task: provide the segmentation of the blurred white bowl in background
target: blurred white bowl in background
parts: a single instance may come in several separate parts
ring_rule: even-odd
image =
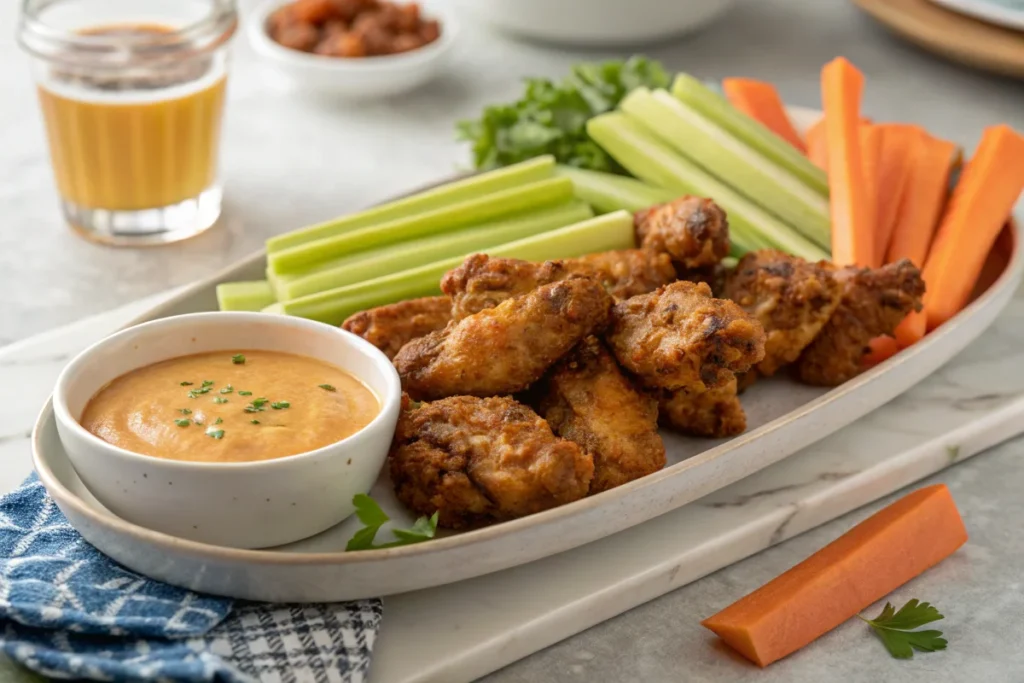
[[[498,29],[527,38],[554,43],[582,46],[622,46],[662,40],[697,30],[719,17],[734,4],[734,0],[453,0],[456,6],[467,14]]]
[[[440,37],[432,43],[412,51],[391,55],[356,58],[331,57],[307,53],[282,46],[272,39],[266,29],[268,17],[278,8],[286,4],[291,0],[269,0],[260,4],[245,17],[247,36],[255,51],[271,65],[293,89],[311,94],[358,100],[394,96],[421,86],[441,73],[447,63],[458,33],[458,24],[449,12],[439,11],[435,3],[425,8],[426,17],[438,19],[441,27]]]

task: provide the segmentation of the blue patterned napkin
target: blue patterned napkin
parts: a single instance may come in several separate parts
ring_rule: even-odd
[[[366,680],[372,649],[382,614],[381,600],[315,605],[278,605],[240,602],[199,594],[164,584],[129,571],[95,549],[72,528],[34,474],[17,490],[0,498],[0,648],[9,657],[38,673],[55,678],[124,681],[240,682],[261,681],[305,681],[358,683]]]

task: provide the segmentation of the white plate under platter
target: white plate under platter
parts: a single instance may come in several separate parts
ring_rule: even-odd
[[[381,550],[346,553],[343,547],[359,524],[353,518],[318,536],[287,546],[261,551],[227,549],[176,538],[127,523],[103,508],[84,487],[60,446],[49,402],[42,410],[33,435],[33,463],[44,485],[74,527],[96,547],[133,570],[167,582],[205,592],[255,600],[289,602],[327,602],[398,593],[454,582],[530,562],[603,538],[680,507],[778,461],[850,423],[919,382],[978,337],[1008,303],[1024,271],[1017,231],[1007,232],[1004,251],[993,255],[1003,270],[985,292],[959,314],[921,342],[840,387],[829,390],[805,386],[780,377],[755,385],[743,398],[751,429],[741,436],[719,442],[664,433],[669,462],[664,470],[604,493],[542,513],[477,530],[445,536],[423,544]],[[216,308],[215,285],[223,281],[261,278],[265,264],[261,253],[195,286],[134,322]],[[371,493],[399,525],[411,523],[410,514],[397,503],[385,474]],[[819,114],[805,110],[794,117],[806,125]]]
[[[1014,6],[1009,3],[991,0],[931,0],[931,2],[962,14],[996,25],[1024,32],[1024,2],[1016,2]]]

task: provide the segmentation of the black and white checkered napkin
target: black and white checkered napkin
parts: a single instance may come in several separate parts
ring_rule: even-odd
[[[309,605],[278,605],[236,602],[170,586],[131,572],[96,550],[74,530],[34,475],[17,490],[0,499],[0,650],[33,671],[55,678],[114,681],[249,682],[289,682],[360,683],[366,680],[371,654],[383,611],[381,600]]]

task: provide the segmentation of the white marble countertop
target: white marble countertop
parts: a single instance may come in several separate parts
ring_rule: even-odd
[[[515,96],[521,75],[559,75],[573,61],[606,55],[514,43],[467,26],[456,63],[447,78],[401,100],[343,109],[285,97],[273,87],[241,39],[231,80],[224,155],[227,211],[221,225],[197,240],[155,250],[113,250],[84,243],[64,227],[59,215],[27,63],[14,44],[15,2],[0,5],[0,205],[5,222],[0,234],[0,283],[10,294],[0,308],[0,345],[210,274],[260,246],[265,236],[335,215],[445,175],[466,158],[452,138],[452,121],[475,114],[484,103]],[[763,673],[710,649],[694,618],[802,559],[853,523],[847,517],[805,534],[581,634],[490,676],[490,682],[616,681],[849,680],[968,680],[1015,681],[1024,678],[1024,662],[1014,644],[1024,636],[1018,569],[1024,561],[1024,546],[1017,537],[1024,512],[1019,493],[1024,487],[1024,469],[1017,467],[1024,445],[1018,440],[937,476],[950,484],[971,526],[973,552],[946,564],[914,584],[914,596],[932,600],[957,617],[949,654],[918,658],[910,667],[887,659],[878,644],[848,629],[829,635],[823,647],[811,648]],[[703,77],[745,75],[773,80],[791,103],[816,107],[820,64],[841,53],[862,67],[870,78],[864,105],[876,119],[917,121],[939,134],[973,147],[983,126],[1003,122],[1024,130],[1024,86],[949,65],[896,41],[842,0],[742,0],[727,20],[688,40],[642,49],[674,69],[685,69]],[[29,382],[34,371],[31,363],[0,367],[0,381]],[[24,439],[20,433],[0,434],[0,443]]]

